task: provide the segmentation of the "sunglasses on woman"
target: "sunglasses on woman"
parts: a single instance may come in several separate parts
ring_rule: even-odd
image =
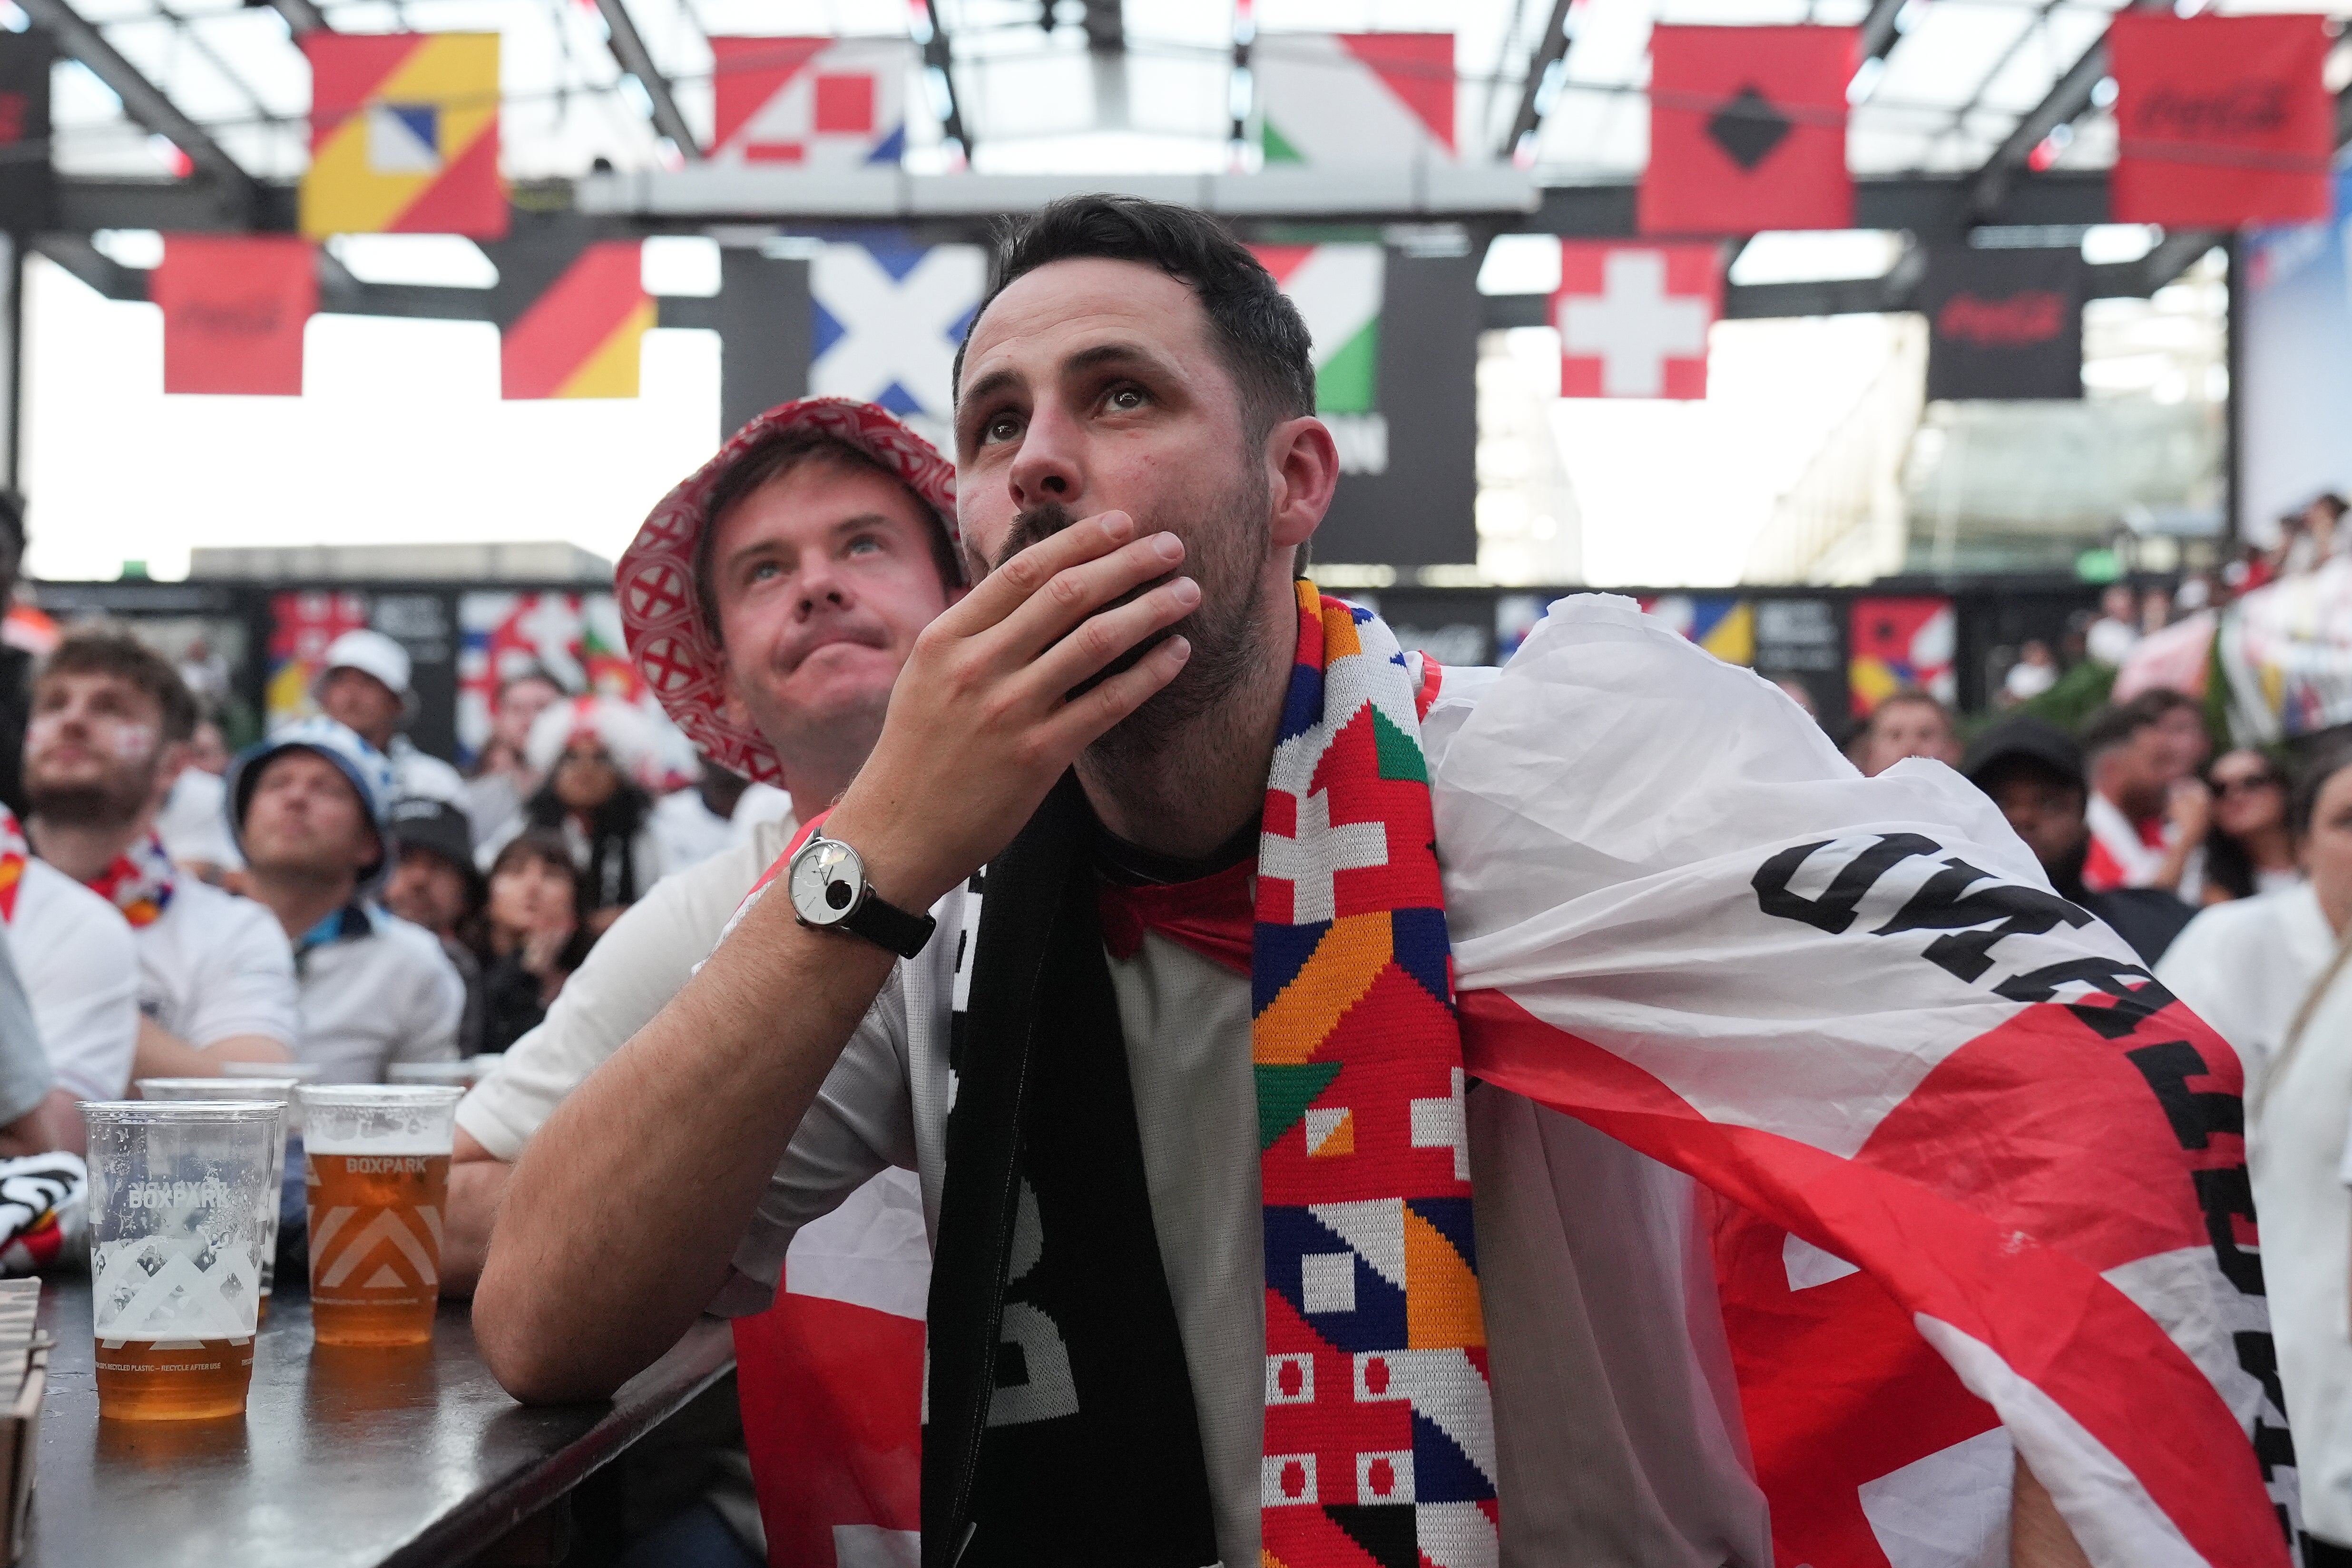
[[[2252,793],[2259,790],[2280,787],[2283,782],[2275,775],[2265,772],[2227,777],[2217,775],[2212,779],[2212,789],[2217,795],[2225,796],[2240,792]]]

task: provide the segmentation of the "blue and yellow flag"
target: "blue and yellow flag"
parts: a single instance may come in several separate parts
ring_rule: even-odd
[[[313,72],[311,166],[301,183],[300,230],[315,239],[341,233],[427,232],[496,238],[509,232],[508,205],[499,174],[499,40],[491,33],[344,35],[317,31],[301,40]]]

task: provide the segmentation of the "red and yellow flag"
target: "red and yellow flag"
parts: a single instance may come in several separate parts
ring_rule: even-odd
[[[641,244],[636,241],[602,241],[591,244],[502,336],[502,396],[512,399],[636,397],[639,391],[639,346],[645,332],[656,324],[657,309],[641,282]]]
[[[315,239],[339,233],[420,232],[501,238],[509,230],[508,206],[499,175],[499,40],[489,33],[344,35],[319,30],[301,39],[313,73],[312,163],[300,185],[301,232]]]

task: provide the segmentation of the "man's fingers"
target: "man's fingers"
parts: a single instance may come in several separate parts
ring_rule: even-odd
[[[1193,578],[1181,577],[1155,588],[1131,602],[1093,615],[1040,655],[1020,677],[1029,700],[1036,702],[1040,710],[1051,712],[1063,696],[1118,660],[1152,635],[1180,619],[1199,605],[1202,591]]]
[[[990,657],[1003,665],[1028,665],[1068,636],[1091,616],[1175,569],[1184,558],[1183,545],[1171,533],[1159,533],[1134,541],[1106,556],[1085,561],[1056,572],[1023,605],[983,636]]]
[[[1071,757],[1129,716],[1177,676],[1189,658],[1192,645],[1180,635],[1160,644],[1131,668],[1108,679],[1071,700],[1040,728],[1048,750]]]
[[[1127,513],[1112,510],[1086,519],[1029,546],[982,578],[963,598],[946,611],[937,621],[954,636],[968,637],[994,625],[1016,610],[1058,572],[1066,567],[1107,554],[1133,539],[1134,524]]]

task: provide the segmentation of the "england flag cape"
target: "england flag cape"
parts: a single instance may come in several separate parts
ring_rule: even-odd
[[[1422,703],[1468,1072],[1563,1111],[1699,1180],[1719,1201],[1716,1254],[1745,1411],[1784,1563],[2005,1562],[2005,1495],[2011,1447],[2045,1486],[2092,1563],[2106,1565],[2283,1563],[2294,1510],[2293,1461],[2263,1300],[2240,1111],[2242,1070],[2230,1047],[2160,987],[2114,933],[2061,898],[1989,801],[1941,764],[1913,761],[1864,781],[1781,694],[1684,644],[1621,599],[1584,596],[1557,603],[1506,668]]]
[[[1465,1063],[1471,1078],[1562,1111],[1695,1178],[1707,1190],[1720,1297],[1779,1563],[1824,1568],[1959,1568],[2006,1562],[2012,1466],[2022,1459],[2100,1568],[2287,1563],[2298,1504],[2244,1162],[2238,1059],[2102,925],[2059,897],[1990,803],[1941,764],[1912,761],[1864,781],[1782,693],[1694,647],[1617,597],[1561,600],[1503,670],[1451,670],[1403,655],[1428,772]],[[904,1529],[915,1367],[895,1378],[839,1365],[826,1381],[842,1408],[891,1405],[827,1420],[890,1479],[832,1513],[833,1541],[779,1561],[825,1562],[883,1522]],[[783,1457],[783,1403],[745,1400],[755,1455]],[[791,1371],[744,1344],[746,1388]]]

